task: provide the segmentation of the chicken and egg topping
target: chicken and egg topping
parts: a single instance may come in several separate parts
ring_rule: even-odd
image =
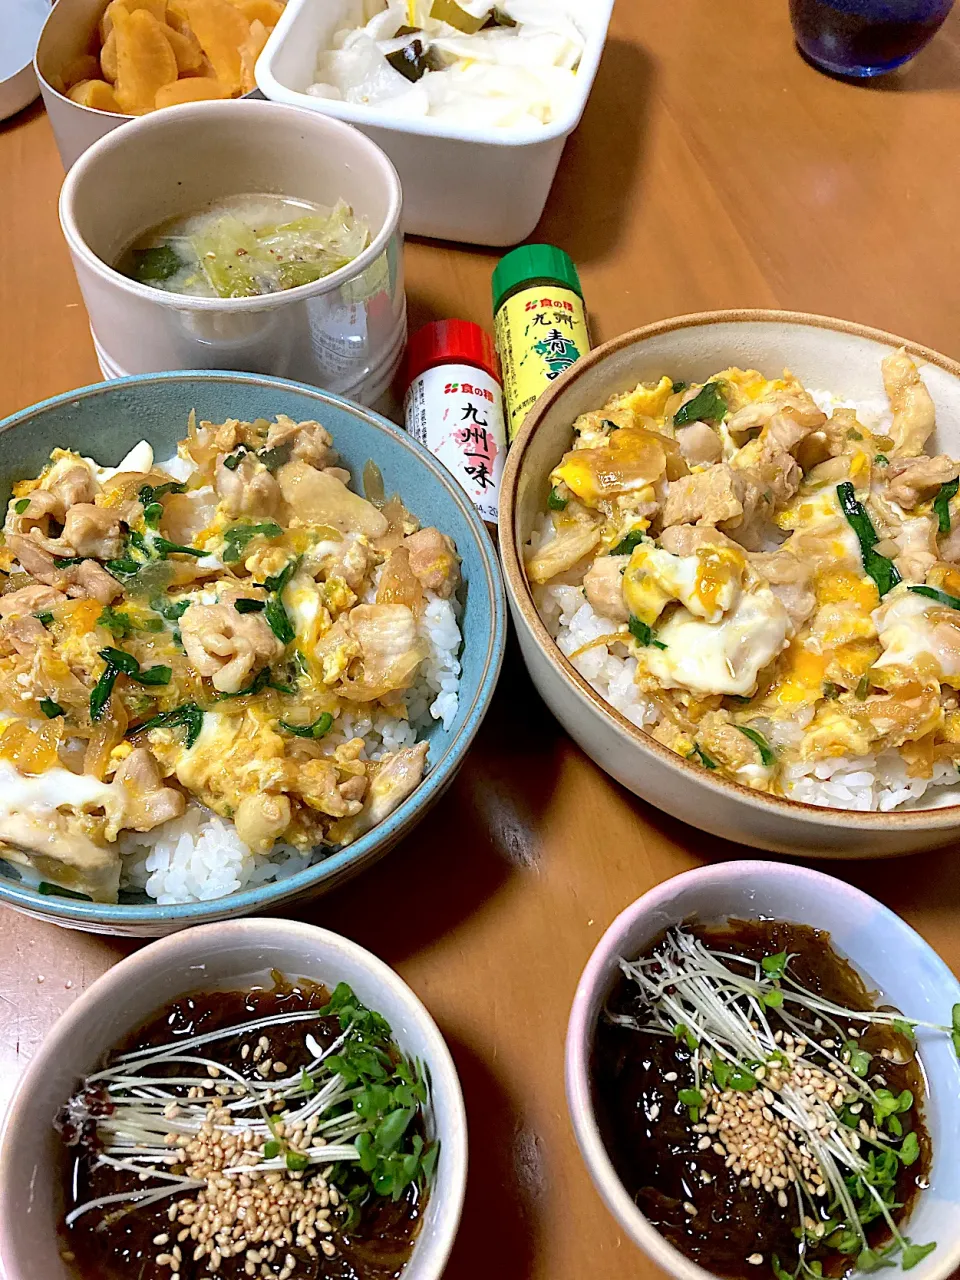
[[[789,795],[791,770],[838,757],[857,760],[896,750],[912,777],[929,778],[937,765],[960,762],[960,505],[957,500],[960,461],[923,452],[935,426],[934,404],[912,360],[901,350],[883,359],[882,372],[890,413],[870,428],[851,407],[834,407],[829,417],[789,371],[772,381],[756,371],[727,368],[700,387],[662,380],[616,397],[574,423],[574,445],[553,471],[544,529],[528,550],[527,570],[546,618],[577,587],[593,612],[584,644],[568,626],[566,650],[575,662],[599,647],[631,660],[637,718],[655,739],[702,766],[757,789]]]
[[[44,882],[103,901],[116,900],[122,862],[116,841],[123,832],[154,832],[197,801],[235,824],[237,836],[256,854],[268,854],[277,841],[302,850],[349,843],[389,814],[417,786],[425,769],[426,741],[368,758],[364,738],[340,731],[343,719],[376,709],[406,720],[406,695],[430,649],[422,619],[429,601],[454,599],[460,563],[452,541],[435,528],[422,528],[397,495],[386,499],[378,470],[368,463],[364,498],[352,491],[324,426],[279,416],[275,422],[192,423],[170,474],[155,466],[150,446],[142,443],[114,470],[59,448],[39,477],[16,484],[7,512],[0,558],[0,857],[31,868]]]

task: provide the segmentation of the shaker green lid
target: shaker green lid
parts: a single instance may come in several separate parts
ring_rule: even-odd
[[[502,258],[495,269],[492,280],[494,314],[498,311],[504,299],[518,287],[534,281],[553,280],[570,288],[582,298],[583,294],[576,266],[570,256],[563,250],[551,245],[541,244],[520,246]]]

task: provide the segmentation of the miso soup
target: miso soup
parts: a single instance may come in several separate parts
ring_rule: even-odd
[[[271,294],[317,281],[352,262],[369,243],[369,228],[342,199],[332,208],[272,195],[241,195],[215,202],[199,211],[166,220],[138,238],[121,256],[116,268],[133,280],[168,292],[203,297],[240,298]]]

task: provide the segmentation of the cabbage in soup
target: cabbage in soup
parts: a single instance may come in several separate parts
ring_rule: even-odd
[[[242,298],[274,293],[317,281],[352,262],[369,243],[369,228],[342,199],[332,208],[272,195],[240,195],[212,203],[202,210],[166,220],[139,237],[123,254],[116,269],[135,281],[169,292],[203,297]]]

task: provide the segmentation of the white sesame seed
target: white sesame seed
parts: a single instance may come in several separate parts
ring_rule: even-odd
[[[750,1254],[746,1259],[746,1262],[751,1265],[756,1266],[762,1265],[764,1259],[762,1254],[758,1253]]]
[[[683,1203],[684,1212],[689,1216],[694,1218],[697,1214],[697,1209],[690,1201]]]

